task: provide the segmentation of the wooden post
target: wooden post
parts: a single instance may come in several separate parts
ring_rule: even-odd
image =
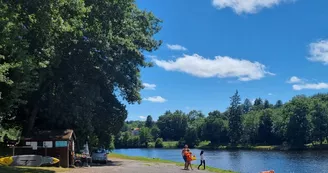
[[[15,145],[13,145],[13,154],[11,155],[15,156]]]

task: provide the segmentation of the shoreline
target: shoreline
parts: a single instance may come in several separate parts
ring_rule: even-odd
[[[168,160],[165,160],[157,158],[151,158],[135,156],[131,156],[120,154],[114,153],[110,153],[109,156],[109,158],[120,159],[128,160],[132,160],[147,163],[157,163],[172,164],[181,167],[185,164],[184,163],[176,162]],[[219,173],[238,173],[230,170],[224,170],[217,168],[206,166],[206,170],[210,172]],[[195,169],[198,165],[196,164],[192,164],[194,167]]]
[[[328,144],[324,144],[321,146],[319,145],[307,144],[302,147],[291,147],[283,145],[239,145],[235,146],[223,145],[217,145],[213,146],[206,142],[205,145],[200,144],[199,146],[191,147],[189,147],[194,149],[215,150],[244,150],[265,151],[327,151],[328,149]],[[178,147],[178,142],[176,141],[164,141],[163,143],[163,147],[156,149],[179,149],[182,147]],[[130,149],[133,148],[138,148],[151,149],[156,148],[152,143],[147,147],[131,147]],[[115,148],[118,149],[128,149],[130,148]]]

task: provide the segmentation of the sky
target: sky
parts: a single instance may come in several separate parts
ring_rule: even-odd
[[[161,30],[154,38],[164,41],[159,49],[153,52],[145,52],[146,60],[154,63],[154,67],[142,69],[141,78],[145,88],[140,92],[143,99],[141,104],[127,105],[128,115],[128,120],[144,120],[150,114],[155,120],[167,110],[180,110],[187,112],[194,110],[200,110],[205,114],[214,110],[225,111],[229,104],[231,97],[237,89],[243,101],[247,98],[253,100],[258,97],[269,100],[273,104],[279,99],[285,102],[300,94],[311,95],[318,93],[326,93],[328,89],[328,44],[328,24],[327,20],[328,12],[328,0],[317,0],[313,1],[305,0],[136,0],[138,7],[146,11],[150,11],[163,21]]]

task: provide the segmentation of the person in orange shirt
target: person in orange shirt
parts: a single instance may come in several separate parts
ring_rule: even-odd
[[[187,152],[186,157],[187,155],[187,170],[188,170],[189,165],[192,171],[193,170],[191,162],[192,160],[192,154],[188,148]]]

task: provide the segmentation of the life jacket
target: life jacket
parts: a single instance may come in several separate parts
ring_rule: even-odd
[[[184,156],[186,156],[190,153],[186,150],[184,150],[183,153]]]

